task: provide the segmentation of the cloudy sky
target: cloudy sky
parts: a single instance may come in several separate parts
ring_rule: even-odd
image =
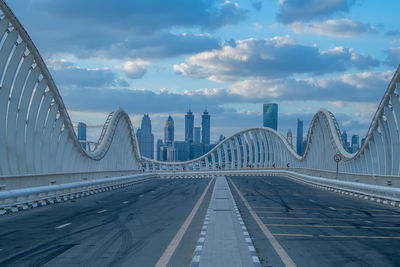
[[[195,115],[195,125],[201,125],[200,116],[206,106],[211,114],[212,142],[221,134],[228,136],[244,128],[262,125],[262,104],[272,102],[279,103],[278,130],[285,135],[290,128],[295,134],[296,118],[302,119],[307,127],[316,111],[322,106],[335,113],[341,127],[350,133],[365,134],[377,106],[400,60],[400,22],[398,13],[400,2],[395,0],[254,0],[232,1],[204,0],[113,0],[9,0],[8,3],[32,38],[49,67],[74,122],[83,121],[91,125],[103,124],[108,113],[120,107],[130,114],[135,128],[139,127],[143,113],[149,113],[156,138],[161,138],[165,119],[170,113],[175,121],[176,139],[184,139],[184,114],[190,106]],[[88,134],[95,139],[99,129]]]

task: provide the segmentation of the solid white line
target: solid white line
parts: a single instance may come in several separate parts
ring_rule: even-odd
[[[60,225],[54,228],[59,229],[60,229],[65,227],[69,225],[71,225],[71,223],[67,223]]]
[[[175,236],[166,249],[156,264],[155,267],[167,266],[167,265],[176,249],[177,248],[185,233],[190,224],[198,210],[211,184],[214,179],[211,179],[201,196],[197,202],[189,215],[186,219],[185,221],[178,231]]]
[[[107,210],[108,209],[103,209],[105,210],[102,210],[98,212],[96,212],[100,214],[106,212]]]
[[[247,208],[263,232],[265,236],[266,236],[285,266],[292,267],[297,266],[280,244],[273,235],[268,228],[262,221],[254,211],[251,207],[250,205],[232,180],[233,179],[229,179],[239,196],[244,203]]]

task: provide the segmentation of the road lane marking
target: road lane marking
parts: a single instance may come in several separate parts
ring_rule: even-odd
[[[121,203],[126,204],[130,202],[128,201],[125,201]]]
[[[275,233],[272,235],[277,236],[283,236],[298,237],[313,237],[313,235],[307,234],[297,234],[281,233]]]
[[[295,214],[318,214],[320,213],[315,213],[299,212],[293,212],[287,211],[289,212],[281,211],[255,211],[258,213],[264,213],[269,214],[280,213]]]
[[[60,225],[54,228],[59,229],[60,229],[65,227],[69,225],[71,225],[71,223],[67,223]]]
[[[176,249],[177,248],[185,233],[190,224],[198,210],[214,178],[209,181],[209,182],[207,186],[203,192],[201,196],[195,205],[191,212],[170,243],[154,267],[158,267],[167,266],[167,265]]]
[[[400,236],[365,236],[355,236],[337,235],[319,235],[319,237],[324,238],[348,238],[365,239],[400,239]]]
[[[106,212],[107,210],[108,209],[103,209],[105,210],[102,210],[98,212],[96,212],[100,214]]]
[[[266,236],[278,255],[281,259],[285,266],[293,267],[297,265],[294,262],[280,244],[275,238],[268,228],[262,221],[254,211],[247,201],[236,186],[232,179],[229,179],[239,196],[257,223],[259,227],[260,227],[264,234]]]
[[[390,214],[374,214],[371,216],[367,216],[366,214],[362,213],[351,213],[347,214],[343,213],[343,214],[333,213],[329,213],[309,212],[302,212],[282,211],[256,211],[257,213],[274,214],[278,214],[282,213],[290,215],[291,214],[309,214],[307,215],[317,214],[327,216],[366,216],[367,218],[376,217],[400,217],[400,214],[396,215]]]
[[[310,217],[264,217],[260,216],[260,218],[264,219],[279,220],[321,220],[338,221],[359,221],[359,219],[348,219],[328,218]]]
[[[342,225],[320,225],[294,224],[265,224],[266,226],[275,227],[303,227],[322,228],[354,228],[373,229],[400,229],[400,227],[384,226],[362,226]]]

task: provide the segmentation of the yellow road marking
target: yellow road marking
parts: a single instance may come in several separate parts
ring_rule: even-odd
[[[286,234],[282,233],[280,234],[272,234],[275,236],[290,236],[294,237],[292,236],[299,237],[313,237],[313,235],[305,234]]]
[[[373,229],[400,229],[400,227],[384,226],[360,226],[340,225],[317,225],[297,224],[266,224],[264,225],[275,227],[304,227],[323,228],[354,228]]]
[[[282,211],[256,211],[257,213],[274,214],[278,214],[282,213],[287,214],[309,214],[307,215],[316,214],[322,214],[322,213],[314,212],[300,212]],[[323,213],[324,214],[322,215],[337,216],[351,216],[355,215],[360,216],[368,216],[363,218],[367,218],[371,218],[370,217],[363,213],[357,213],[345,214],[327,213]],[[375,214],[371,217],[400,217],[400,214],[396,215],[390,214]]]
[[[392,236],[394,237],[386,236],[355,236],[337,235],[319,235],[319,237],[324,238],[356,238],[363,239],[361,238],[372,239],[400,239],[400,236]]]
[[[301,234],[281,233],[275,233],[272,235],[279,237],[283,236],[294,237],[305,237],[324,238],[340,238],[359,239],[400,239],[400,236],[354,236],[348,235],[319,235],[315,236],[306,234]]]
[[[183,237],[184,234],[189,226],[201,204],[210,186],[210,185],[214,179],[211,179],[201,196],[195,205],[191,212],[170,243],[158,261],[155,266],[158,267],[167,266],[168,263]]]
[[[309,214],[311,213],[301,212],[291,212],[275,211],[255,211],[258,213],[265,213],[269,214],[272,213],[270,214],[278,213],[282,213],[297,214]]]
[[[281,259],[284,265],[290,267],[295,267],[296,265],[294,262],[280,244],[275,238],[268,228],[262,221],[254,211],[247,201],[236,186],[234,182],[229,177],[229,180],[232,184],[234,188],[250,213],[253,217],[275,250]]]
[[[327,218],[309,217],[259,217],[262,218],[269,219],[276,220],[274,219],[285,220],[321,220],[338,221],[359,221],[359,219],[343,219],[331,218]]]

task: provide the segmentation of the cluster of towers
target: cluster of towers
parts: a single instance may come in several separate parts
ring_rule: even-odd
[[[179,141],[175,140],[175,129],[174,120],[170,114],[165,122],[164,131],[164,139],[157,140],[156,149],[156,155],[154,155],[154,136],[152,133],[151,121],[149,115],[145,114],[142,119],[141,126],[136,133],[137,139],[141,153],[145,157],[162,161],[184,161],[198,157],[206,153],[216,145],[210,144],[210,121],[211,117],[207,109],[202,113],[201,127],[195,127],[194,120],[195,117],[192,111],[189,109],[185,116],[185,141]]]
[[[156,159],[162,161],[184,161],[199,157],[210,150],[214,145],[210,145],[210,119],[211,117],[207,110],[203,111],[202,118],[201,127],[194,127],[194,115],[190,108],[185,117],[185,141],[179,141],[175,140],[174,135],[175,130],[173,117],[169,116],[166,120],[164,130],[164,140],[159,139],[157,142],[157,152]]]

